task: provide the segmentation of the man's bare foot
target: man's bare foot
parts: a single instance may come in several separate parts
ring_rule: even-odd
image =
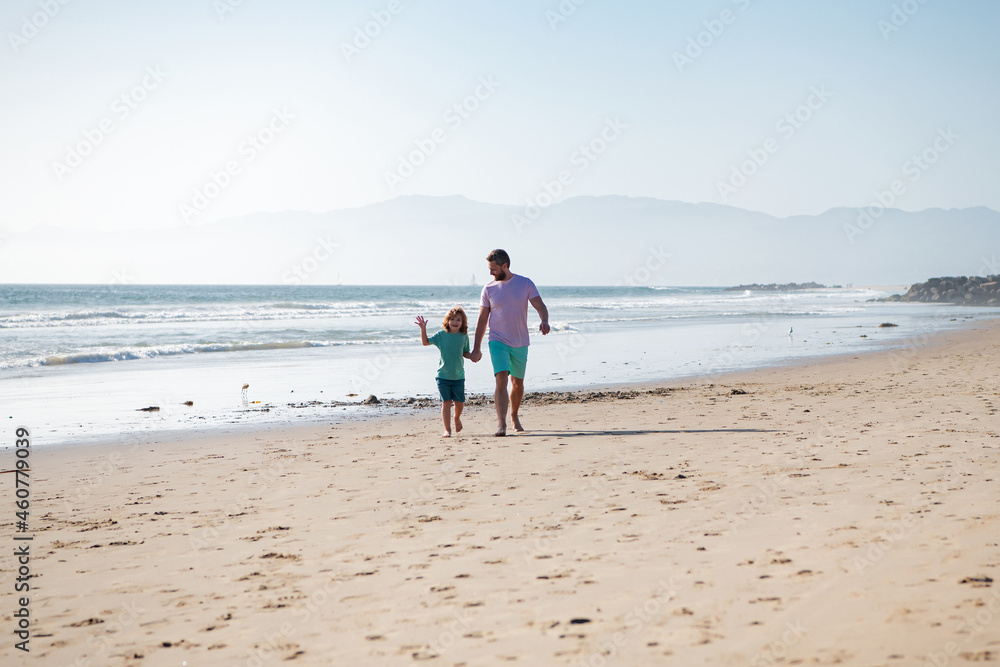
[[[513,426],[515,431],[521,432],[525,431],[521,424],[517,415],[512,415]]]
[[[454,422],[455,420],[455,429],[456,433],[462,431],[463,427],[463,425],[460,418],[456,416]]]
[[[449,431],[445,431],[441,436],[442,438],[446,438],[451,437],[451,432]]]
[[[501,426],[500,426],[494,435],[497,437],[502,437],[506,436],[506,424],[505,424]]]

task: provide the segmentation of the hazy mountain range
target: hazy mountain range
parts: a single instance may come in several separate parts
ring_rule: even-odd
[[[298,212],[262,213],[205,224],[126,233],[64,230],[55,226],[8,234],[0,240],[0,282],[176,283],[421,284],[483,284],[488,278],[484,256],[495,246],[509,250],[513,270],[546,285],[604,285],[630,282],[643,285],[723,285],[817,281],[824,284],[905,285],[941,275],[986,275],[1000,272],[1000,213],[984,207],[914,212],[836,208],[819,215],[781,218],[716,204],[696,204],[621,196],[575,197],[540,209],[475,202],[463,197],[406,196],[359,208],[320,213]]]

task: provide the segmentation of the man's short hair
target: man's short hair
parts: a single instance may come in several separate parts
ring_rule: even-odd
[[[486,259],[490,262],[494,262],[501,266],[505,264],[509,267],[510,263],[510,258],[506,251],[502,249],[495,249],[489,253]]]

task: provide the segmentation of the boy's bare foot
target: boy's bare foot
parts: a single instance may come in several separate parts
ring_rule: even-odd
[[[517,415],[512,415],[513,426],[515,431],[521,432],[525,431],[521,424]]]
[[[502,437],[506,436],[506,424],[505,424],[501,426],[500,426],[494,435],[497,437]]]
[[[456,416],[454,422],[455,420],[455,429],[456,433],[462,431],[463,427],[463,425],[460,418]]]
[[[451,432],[449,431],[445,431],[441,436],[442,438],[446,438],[451,437]]]

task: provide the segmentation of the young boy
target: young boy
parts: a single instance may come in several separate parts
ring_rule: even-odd
[[[420,327],[423,346],[435,345],[440,350],[440,360],[437,375],[437,382],[442,401],[442,418],[445,430],[441,437],[451,437],[451,423],[452,403],[455,408],[454,424],[456,433],[462,430],[461,414],[464,406],[465,392],[464,358],[471,358],[467,316],[461,307],[454,307],[448,312],[443,321],[443,328],[428,339],[426,328],[428,322],[422,316],[418,316],[415,323]]]

